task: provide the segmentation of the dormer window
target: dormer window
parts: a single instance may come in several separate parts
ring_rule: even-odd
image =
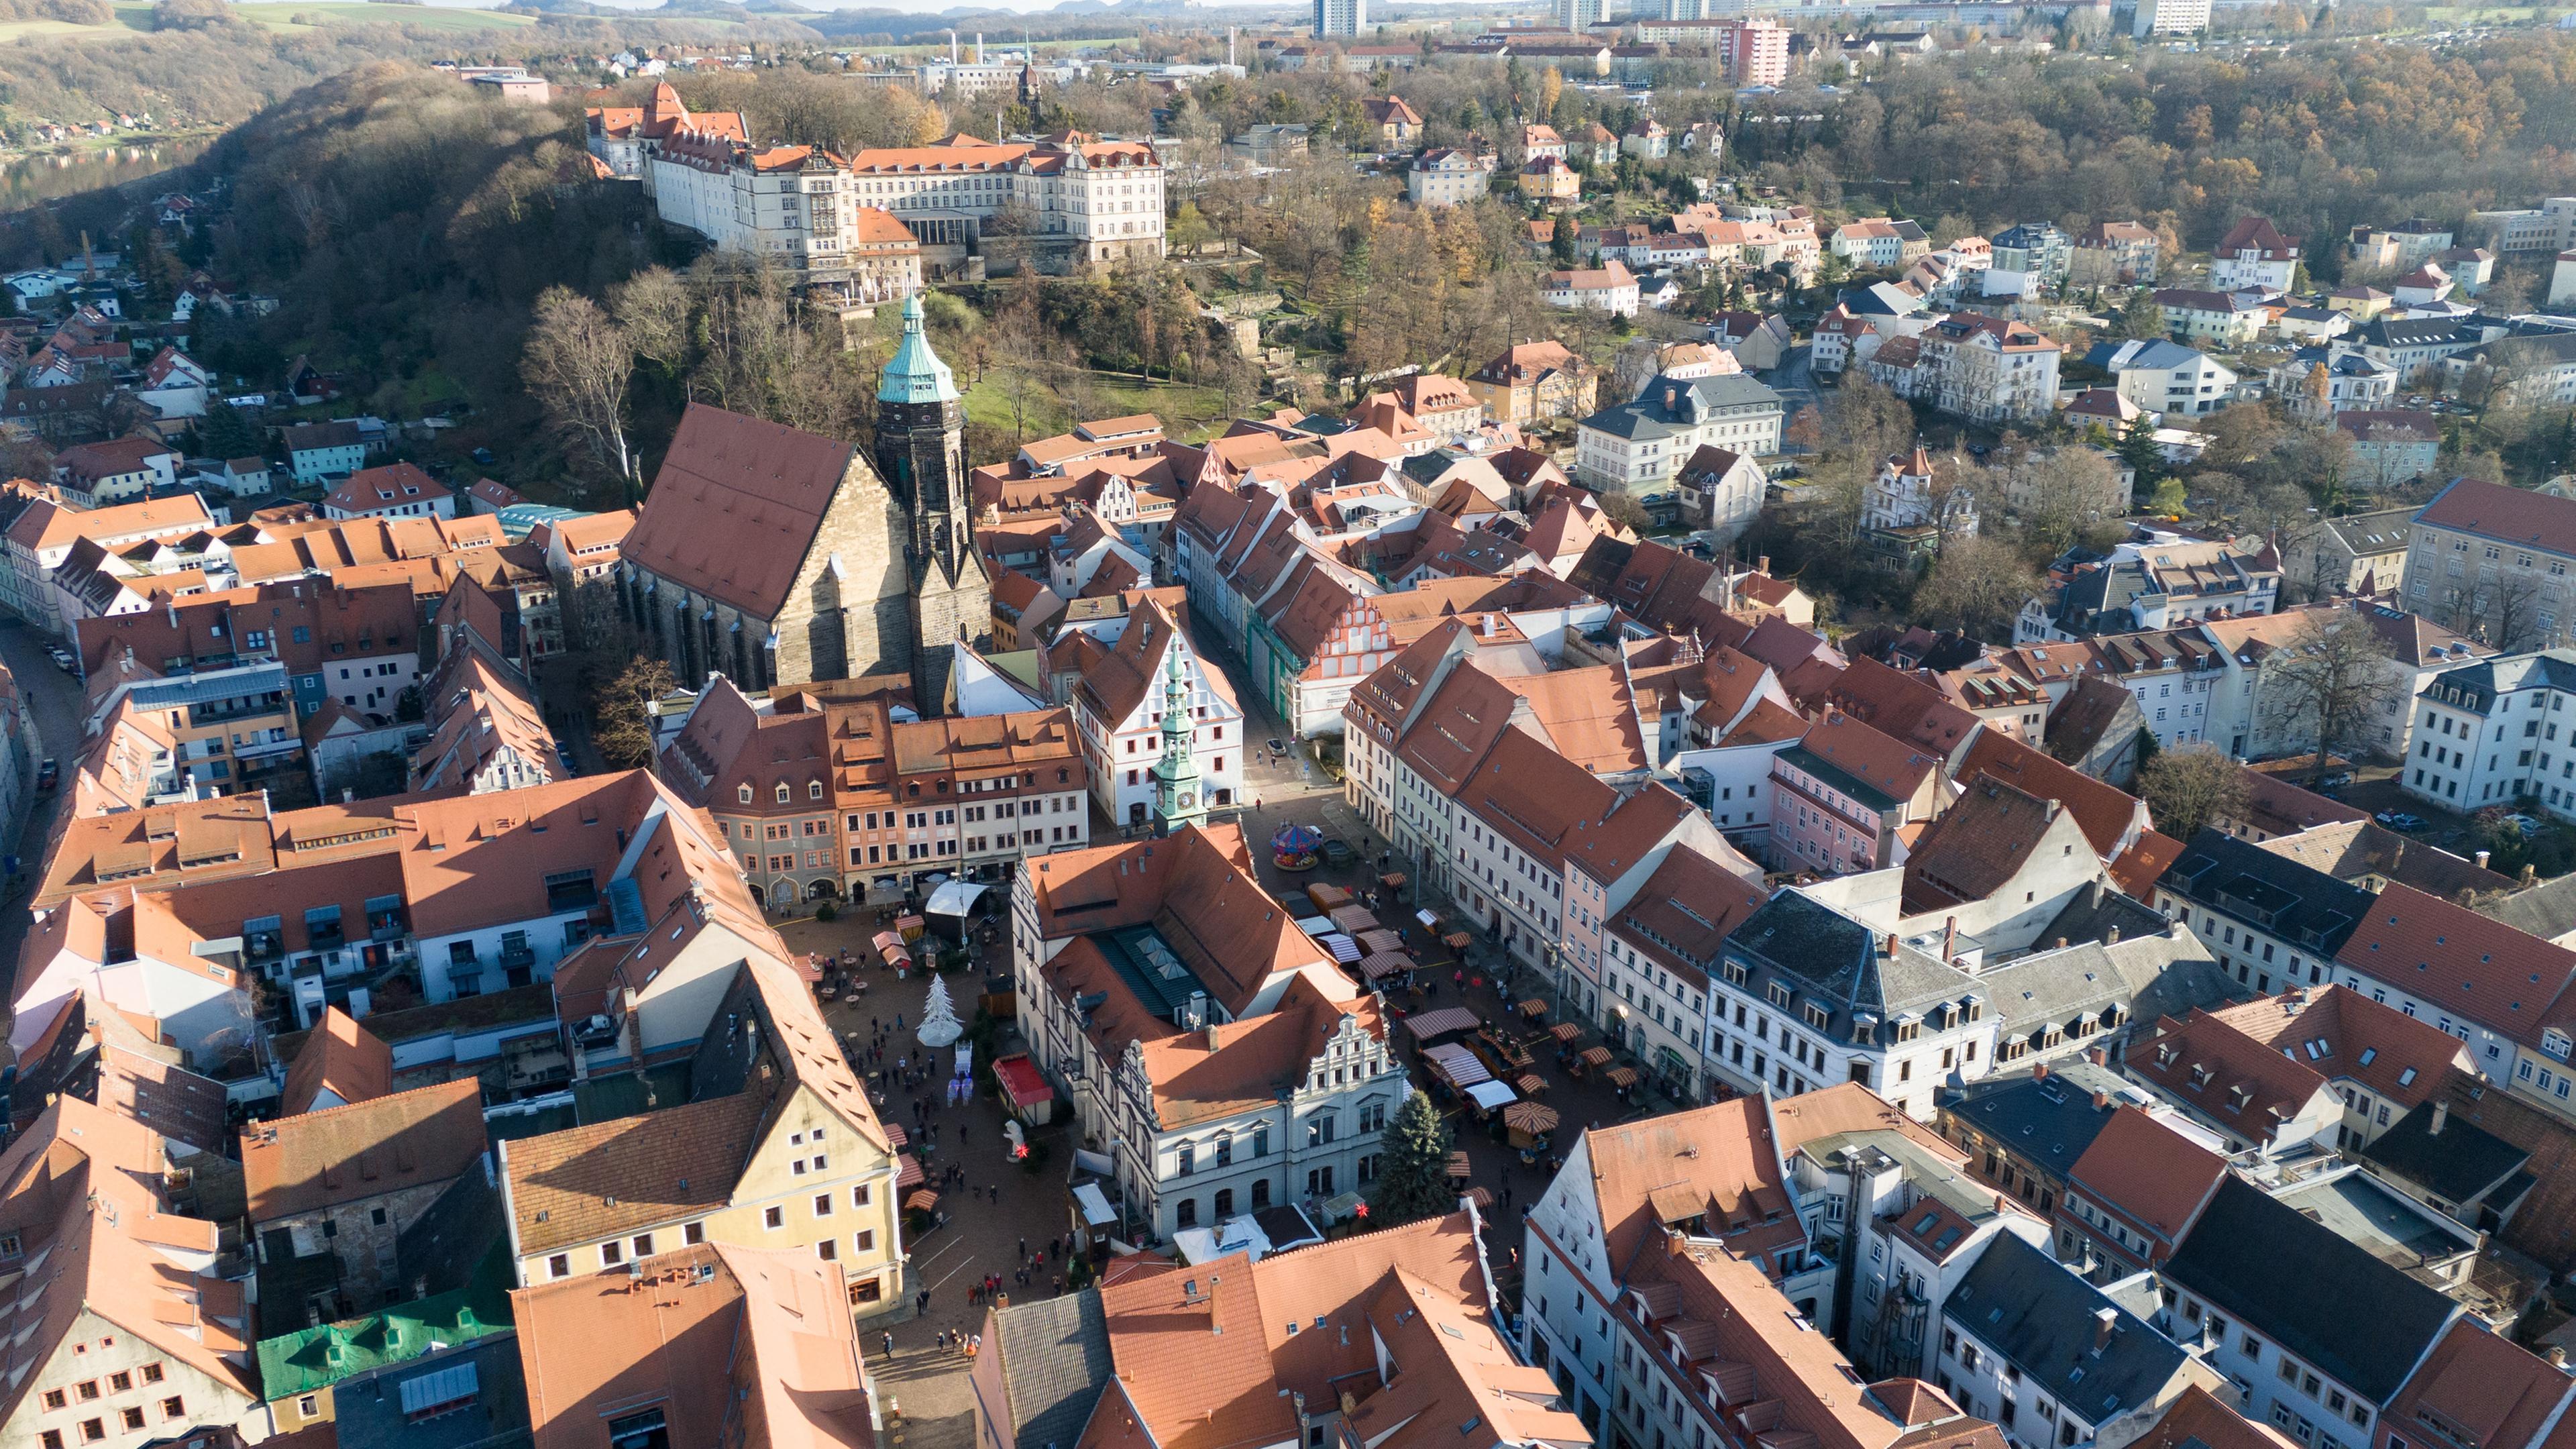
[[[775,787],[775,799],[777,803],[782,804],[790,803],[791,798],[791,789],[785,782],[780,782]]]
[[[821,801],[824,797],[824,787],[821,781],[816,780],[809,782],[809,796],[810,800]]]
[[[748,805],[754,803],[754,790],[750,784],[746,783],[739,786],[738,791],[738,799],[741,804]]]

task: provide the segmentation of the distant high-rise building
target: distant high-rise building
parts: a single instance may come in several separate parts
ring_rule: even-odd
[[[2138,0],[2135,10],[2134,35],[2141,39],[2159,35],[2189,35],[2207,31],[2210,20],[2211,6],[2208,0]]]
[[[1317,38],[1360,35],[1367,29],[1367,0],[1315,0],[1313,30]]]
[[[1560,22],[1565,29],[1579,33],[1608,18],[1608,0],[1558,0],[1558,11]]]

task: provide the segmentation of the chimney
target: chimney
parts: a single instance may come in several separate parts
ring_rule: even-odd
[[[2063,950],[2067,948],[2069,944],[2069,938],[2061,935],[2055,938],[2054,949]]]
[[[2449,1113],[2449,1105],[2446,1099],[2438,1099],[2434,1102],[2432,1115],[2428,1130],[2428,1135],[2437,1136],[2441,1134],[2446,1126]]]
[[[1898,955],[1900,942],[1900,938],[1895,932],[1891,932],[1885,937],[1884,950],[1885,956],[1892,959]]]
[[[2049,1068],[2047,1062],[2042,1062],[2035,1065],[2033,1072],[2033,1081],[2043,1081],[2049,1076]]]
[[[2518,883],[2527,887],[2535,883],[2536,879],[2536,865],[2526,862],[2521,868],[2518,879]]]
[[[2121,933],[2119,927],[2115,924],[2107,928],[2104,945],[2115,945],[2119,942]]]
[[[2552,1366],[2562,1369],[2566,1367],[2568,1354],[2563,1346],[2553,1344],[2546,1347],[2544,1356]]]
[[[2105,1091],[2096,1089],[2092,1094],[2092,1104],[2096,1111],[2108,1110],[2110,1103],[2109,1094]]]
[[[2491,853],[2489,850],[2481,849],[2475,853],[2475,862],[2478,868],[2485,869],[2488,865]]]
[[[1955,945],[1957,924],[1955,914],[1945,918],[1942,955],[1945,961],[1953,960],[1956,956]]]
[[[2100,1045],[2087,1049],[2087,1059],[2097,1066],[2107,1066],[2107,1053]]]
[[[2104,1307],[2096,1310],[2094,1315],[2095,1325],[2093,1351],[2098,1353],[2107,1347],[2113,1335],[2117,1320],[2117,1308]]]
[[[1755,568],[1756,573],[1768,576],[1769,570],[1770,556],[1762,555],[1757,558]]]

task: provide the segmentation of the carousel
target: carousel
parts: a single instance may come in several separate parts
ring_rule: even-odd
[[[1316,868],[1324,836],[1321,830],[1313,826],[1293,823],[1282,827],[1273,835],[1270,843],[1276,868],[1283,871],[1302,872]]]

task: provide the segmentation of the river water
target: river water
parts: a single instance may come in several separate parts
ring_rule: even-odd
[[[77,194],[124,185],[190,164],[203,154],[211,142],[205,137],[114,145],[48,155],[0,157],[0,216]]]

